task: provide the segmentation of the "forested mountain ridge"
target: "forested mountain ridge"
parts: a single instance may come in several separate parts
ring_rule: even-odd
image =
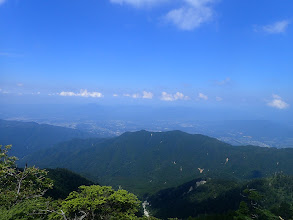
[[[241,183],[229,180],[219,179],[196,179],[174,188],[165,189],[148,198],[149,206],[147,207],[154,216],[164,219],[175,217],[182,219],[186,219],[190,216],[202,216],[202,219],[249,219],[253,213],[259,215],[254,219],[281,219],[280,216],[284,219],[292,219],[293,215],[293,177],[279,173],[267,178],[257,179]],[[246,204],[249,211],[243,214],[242,218],[234,218],[239,215],[245,210],[239,210],[241,202]],[[247,195],[252,192],[255,195]],[[210,216],[209,218],[204,218],[204,216]]]
[[[2,184],[0,184],[0,219],[10,220],[19,219],[93,219],[158,219],[148,214],[165,219],[173,219],[204,220],[212,219],[229,220],[250,220],[255,219],[264,220],[293,219],[293,176],[287,176],[281,173],[277,173],[271,177],[242,182],[237,182],[232,180],[205,178],[196,179],[174,188],[165,189],[151,196],[139,207],[140,202],[135,195],[120,189],[116,191],[110,187],[94,185],[89,181],[65,169],[43,170],[33,167],[27,167],[20,169],[15,166],[16,157],[9,157],[7,153],[11,146],[0,147],[0,180]],[[43,197],[43,192],[55,186],[55,195],[51,198]],[[139,209],[147,216],[141,218],[142,214]],[[92,186],[80,186],[80,184],[90,185]],[[74,191],[67,195],[70,190]],[[47,176],[48,170],[51,174]],[[67,197],[65,200],[59,199]]]
[[[56,180],[54,181],[47,177],[48,171],[33,167],[26,166],[23,169],[17,168],[15,162],[17,158],[14,156],[9,156],[7,152],[11,149],[11,145],[4,146],[0,145],[0,220],[22,220],[45,219],[87,220],[116,219],[142,219],[136,216],[139,210],[140,202],[136,196],[124,190],[119,190],[115,191],[111,187],[95,185],[87,186],[83,185],[81,186],[77,185],[83,183],[88,184],[89,182],[75,174],[62,169],[51,171],[51,175]],[[71,191],[69,195],[65,195],[66,199],[62,200],[58,194],[53,197],[44,197],[44,193],[48,192],[59,181],[59,186],[56,192],[64,192],[71,188],[78,191]],[[72,178],[79,180],[77,182],[68,184],[67,180],[72,180]],[[57,200],[52,198],[59,198]]]
[[[293,163],[292,159],[293,155],[293,149],[286,149],[264,148],[253,146],[233,146],[203,135],[192,135],[180,131],[160,132],[149,132],[144,130],[136,132],[127,132],[118,137],[103,140],[99,139],[73,140],[59,144],[53,148],[41,151],[23,159],[22,163],[27,162],[32,165],[34,164],[41,167],[63,167],[72,170],[104,185],[110,185],[114,187],[121,186],[129,191],[141,196],[146,193],[154,193],[162,189],[177,186],[193,179],[198,178],[225,178],[233,180],[245,180],[260,177],[268,176],[281,171],[288,174],[293,174]]]
[[[71,171],[61,168],[57,168],[55,169],[47,169],[45,170],[49,172],[48,173],[47,177],[53,180],[53,188],[48,190],[45,194],[46,197],[51,197],[54,199],[64,199],[68,196],[70,192],[75,191],[77,191],[80,186],[84,185],[88,186],[93,185],[95,183]]]
[[[0,119],[0,143],[4,145],[14,145],[10,153],[20,158],[41,149],[43,149],[51,147],[55,144],[61,142],[70,140],[74,138],[88,138],[92,136],[91,134],[75,129],[67,128],[58,126],[54,126],[45,124],[39,124],[34,122],[30,122],[10,121]]]

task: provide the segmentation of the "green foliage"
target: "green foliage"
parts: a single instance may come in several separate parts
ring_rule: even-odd
[[[99,142],[96,147],[92,147],[85,155],[82,151],[74,154],[79,163],[87,159],[88,153],[92,156],[99,152],[104,158],[99,157],[91,161],[93,166],[88,166],[89,170],[97,164],[101,165],[100,169],[106,169],[116,186],[121,179],[122,185],[134,186],[135,191],[145,190],[144,185],[149,190],[176,184],[182,181],[186,183],[175,188],[164,189],[153,195],[148,195],[148,201],[152,204],[147,209],[157,217],[164,218],[176,217],[180,219],[213,220],[219,219],[224,220],[249,220],[253,219],[268,220],[284,219],[288,220],[293,219],[293,177],[287,176],[280,172],[269,178],[250,181],[245,183],[233,180],[225,174],[222,180],[217,179],[218,175],[233,170],[243,176],[246,170],[240,170],[248,164],[242,163],[241,158],[237,160],[240,166],[232,162],[231,155],[237,159],[237,149],[225,144],[218,148],[220,142],[201,136],[196,136],[195,141],[194,136],[178,132],[167,133],[162,136],[158,132],[150,136],[148,132],[140,132],[138,138],[132,139],[132,133],[127,133],[118,138]],[[98,186],[64,169],[51,170],[51,176],[56,185],[55,198],[64,198],[68,195],[66,199],[53,201],[43,197],[44,192],[52,186],[52,182],[47,176],[47,171],[27,166],[23,169],[18,169],[15,164],[17,159],[8,155],[11,146],[0,146],[0,220],[13,219],[65,219],[69,220],[78,219],[123,219],[144,220],[157,219],[153,217],[136,217],[140,203],[135,195],[123,190],[115,191],[112,187]],[[221,157],[230,157],[228,164],[223,162],[217,169],[220,173],[214,176],[213,166],[220,162]],[[185,171],[184,167],[194,168],[195,176],[202,176],[192,181],[187,181],[190,170]],[[196,143],[195,147],[189,147],[187,150],[190,161],[185,163],[186,152],[181,152],[184,146],[191,146]],[[163,142],[173,140],[165,145],[158,145],[158,141],[164,137]],[[67,145],[68,149],[81,149],[82,147]],[[206,168],[204,173],[200,174],[196,167]],[[174,183],[165,184],[161,182],[167,178]],[[247,147],[245,154],[246,158],[252,148]],[[77,192],[76,187],[84,183],[92,186],[81,186]],[[179,139],[183,134],[185,140],[182,145]],[[103,167],[103,164],[108,157],[108,167]],[[184,164],[183,170],[173,171]],[[77,142],[70,142],[78,145],[84,141],[80,140]],[[136,149],[141,143],[145,143],[140,149]],[[250,168],[254,172],[261,168]],[[154,181],[141,182],[150,178]],[[136,153],[143,150],[143,156]],[[59,152],[60,158],[65,152]],[[87,140],[91,146],[92,140]],[[267,153],[271,149],[264,149]],[[157,153],[155,157],[152,149]],[[157,151],[152,146],[158,147]],[[164,161],[159,160],[164,156]],[[200,157],[205,157],[206,162]],[[230,156],[226,151],[230,150]],[[179,175],[172,177],[174,173]],[[134,181],[128,183],[129,179]],[[149,162],[145,160],[151,158]],[[149,170],[150,166],[154,170]]]
[[[135,214],[138,210],[140,203],[136,196],[124,190],[115,191],[111,187],[94,185],[92,186],[83,186],[79,187],[80,192],[72,192],[60,205],[60,213],[64,212],[64,215],[60,215],[55,213],[51,214],[50,219],[62,219],[65,214],[65,216],[70,219],[76,218],[76,216],[80,218],[84,216],[84,219],[134,219],[136,218]]]
[[[2,206],[0,208],[0,220],[19,220],[17,219],[26,220],[42,219],[46,218],[46,211],[42,211],[47,209],[47,205],[50,201],[44,198],[40,197],[38,198],[26,199],[8,208],[6,208]]]
[[[201,219],[205,220],[214,219],[231,219],[246,220],[254,218],[263,219],[275,219],[280,216],[282,218],[288,220],[293,218],[293,177],[282,174],[277,174],[269,178],[255,180],[247,182],[237,182],[225,180],[206,179],[206,184],[197,186],[196,182],[198,182],[202,179],[197,179],[174,188],[166,189],[159,192],[149,197],[148,202],[152,205],[148,207],[154,216],[165,219],[169,217],[175,217],[185,219],[191,216],[190,219]]]
[[[239,209],[236,211],[236,215],[234,219],[237,220],[243,220],[250,219],[250,217],[247,217],[250,215],[250,211],[248,205],[243,201],[242,200],[239,206]]]
[[[33,219],[37,218],[32,214],[40,208],[44,208],[45,204],[47,200],[41,197],[47,189],[52,187],[52,181],[46,177],[47,171],[43,170],[33,167],[26,167],[23,169],[18,169],[15,165],[16,157],[8,156],[8,152],[12,146],[6,146],[4,147],[0,146],[0,211],[0,219]]]
[[[53,188],[48,190],[45,194],[44,196],[46,197],[50,197],[54,199],[64,199],[68,196],[70,192],[75,191],[77,191],[79,186],[86,185],[86,186],[93,185],[95,184],[91,181],[81,176],[66,169],[60,168],[56,168],[58,169],[46,169],[48,172],[48,178],[52,179],[54,183],[54,184]]]
[[[207,179],[205,185],[198,185],[203,179],[197,179],[180,186],[160,191],[148,199],[151,205],[150,208],[154,215],[160,218],[176,217],[181,218],[187,218],[190,216],[195,217],[206,214],[211,215],[213,214],[215,219],[223,219],[223,214],[227,213],[231,210],[236,210],[241,199],[240,193],[241,191],[241,186],[236,182],[225,180],[217,180]],[[212,219],[212,217],[208,218],[205,216],[201,219]],[[216,218],[216,214],[221,216]]]
[[[109,187],[96,185],[86,186],[80,186],[78,192],[74,191],[70,193],[68,197],[64,201],[60,200],[54,201],[42,197],[44,193],[47,189],[52,187],[52,180],[46,177],[47,171],[32,167],[26,167],[23,169],[16,169],[15,162],[17,158],[8,156],[8,152],[12,146],[0,147],[0,197],[0,220],[11,220],[20,219],[24,220],[41,219],[64,219],[68,220],[85,219],[97,220],[102,219],[131,219],[135,220],[139,219],[144,220],[144,217],[140,218],[135,215],[138,211],[140,206],[140,202],[135,195],[121,189],[116,191]],[[65,173],[65,176],[75,176],[71,173],[63,170],[58,170],[57,173],[61,175]],[[157,218],[147,218],[155,220]]]
[[[261,206],[261,202],[264,197],[255,189],[244,189],[243,192],[245,200],[245,202],[243,201],[241,202],[238,210],[236,211],[235,220],[250,220],[254,219],[267,220],[275,220],[279,219],[279,217],[275,215],[269,210],[268,210]]]
[[[61,167],[66,168],[83,175],[92,180],[104,185],[110,185],[116,189],[121,185],[125,189],[141,197],[146,193],[152,194],[166,188],[175,187],[197,178],[217,178],[246,181],[250,179],[266,177],[272,175],[276,172],[282,171],[287,174],[293,174],[293,149],[284,149],[264,148],[253,146],[232,146],[216,139],[201,135],[193,135],[178,131],[162,132],[154,132],[140,131],[138,132],[128,132],[118,137],[107,139],[102,141],[93,139],[79,140],[74,140],[59,144],[55,147],[38,153],[26,158],[32,163],[42,167],[51,167],[49,168]],[[204,169],[202,173],[199,172],[198,168]]]
[[[12,146],[5,146],[4,148],[0,145],[0,182],[1,186],[0,191],[0,205],[8,208],[26,199],[42,196],[47,189],[52,187],[52,181],[46,177],[47,171],[43,170],[33,167],[26,167],[22,170],[16,168],[15,164],[16,158],[8,156],[8,151]]]
[[[276,215],[280,216],[284,219],[288,220],[292,220],[293,218],[293,206],[292,202],[291,204],[286,201],[283,201],[280,205],[276,205],[271,209],[272,213],[274,213]]]

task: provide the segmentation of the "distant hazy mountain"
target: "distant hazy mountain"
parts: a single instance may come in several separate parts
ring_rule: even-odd
[[[196,178],[210,177],[217,178],[219,177],[240,180],[262,177],[281,171],[289,174],[293,174],[293,149],[286,149],[264,148],[253,146],[233,146],[222,142],[216,139],[201,135],[192,135],[180,131],[162,132],[154,132],[141,131],[132,133],[128,132],[118,137],[105,140],[98,139],[74,140],[56,145],[56,147],[40,151],[23,159],[23,163],[27,162],[31,165],[53,168],[56,167],[62,167],[70,169],[104,185],[111,185],[115,187],[121,186],[126,189],[139,195],[146,193],[152,193],[165,188],[176,186]]]
[[[90,134],[74,129],[66,128],[57,126],[53,126],[44,124],[40,124],[32,122],[26,122],[12,121],[0,120],[0,145],[14,145],[10,154],[21,158],[26,155],[34,152],[38,150],[47,148],[51,147],[55,144],[63,141],[67,141],[74,138],[86,138],[90,137]]]
[[[58,104],[30,105],[26,104],[12,105],[0,105],[0,118],[14,120],[18,120],[33,121],[39,123],[79,129],[87,133],[95,134],[100,137],[114,137],[128,131],[136,131],[144,129],[154,131],[166,131],[179,130],[193,134],[201,134],[217,138],[222,141],[234,145],[254,145],[268,147],[266,146],[281,148],[293,147],[293,131],[292,110],[282,111],[282,114],[271,114],[267,115],[259,114],[255,115],[250,113],[248,109],[240,108],[236,110],[230,109],[201,108],[188,106],[183,106],[165,105],[161,106],[137,105],[102,105],[93,103],[91,104]]]
[[[227,142],[234,145],[248,145],[267,146],[281,148],[286,148],[293,147],[293,128],[292,124],[288,123],[283,123],[265,120],[229,120],[225,121],[211,122],[203,124],[207,129],[206,134],[210,136],[216,137],[223,141]]]

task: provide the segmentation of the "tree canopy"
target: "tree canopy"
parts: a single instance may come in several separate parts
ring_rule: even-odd
[[[87,186],[80,186],[78,191],[72,191],[65,200],[59,200],[55,201],[50,198],[43,198],[44,193],[53,186],[52,180],[47,177],[47,171],[34,167],[26,167],[22,169],[17,168],[16,163],[17,158],[7,154],[11,147],[10,145],[4,147],[0,146],[0,219],[10,220],[15,219],[63,219],[67,220],[96,219],[137,219],[136,215],[140,206],[140,202],[136,196],[122,189],[115,191],[112,187],[95,185]]]

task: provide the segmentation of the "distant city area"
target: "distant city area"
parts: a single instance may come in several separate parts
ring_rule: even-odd
[[[269,121],[255,120],[239,121],[235,120],[223,121],[182,121],[158,120],[150,122],[138,122],[130,120],[77,120],[71,121],[56,117],[51,119],[17,117],[16,117],[9,118],[3,118],[7,120],[16,120],[28,122],[32,121],[42,124],[46,124],[76,129],[90,133],[98,137],[109,137],[118,136],[128,131],[132,132],[134,131],[145,130],[157,132],[162,132],[166,131],[179,130],[193,134],[201,134],[216,138],[224,142],[234,145],[252,145],[264,147],[271,147],[282,148],[293,147],[293,126],[278,124]],[[278,136],[280,132],[282,135]],[[284,132],[281,132],[280,129]]]

